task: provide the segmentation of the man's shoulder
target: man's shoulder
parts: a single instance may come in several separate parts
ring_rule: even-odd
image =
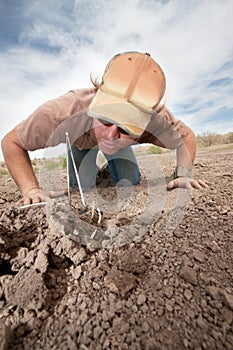
[[[96,93],[96,90],[93,86],[92,88],[88,88],[74,89],[69,90],[64,96],[68,95],[73,97],[74,98],[81,100],[88,100],[93,98]]]
[[[159,120],[157,119],[162,118],[166,119],[169,123],[173,124],[176,120],[176,119],[171,111],[168,107],[164,106],[158,111],[158,112],[155,116],[154,121]],[[153,121],[153,118],[152,119]]]
[[[169,109],[168,108],[164,106],[163,108],[156,113],[153,114],[147,127],[148,131],[153,133],[155,130],[157,134],[158,133],[165,131],[169,127],[175,124],[176,120],[176,119]]]
[[[173,115],[168,108],[164,106],[163,108],[156,113],[153,114],[148,125],[146,129],[138,141],[140,143],[151,143],[157,145],[164,145],[161,147],[172,149],[177,148],[180,143],[182,139],[174,126],[177,120]]]
[[[90,104],[96,93],[96,89],[94,88],[83,88],[81,89],[73,89],[60,96],[57,100],[60,104],[63,104],[70,109],[71,109],[71,114],[79,111],[87,109]]]

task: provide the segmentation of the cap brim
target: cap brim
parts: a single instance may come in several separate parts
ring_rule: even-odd
[[[152,113],[152,111],[147,111],[142,109],[127,101],[122,98],[112,95],[103,91],[99,88],[87,111],[88,116],[93,118],[102,119],[113,123],[117,125],[134,137],[138,137],[142,135],[148,124]]]

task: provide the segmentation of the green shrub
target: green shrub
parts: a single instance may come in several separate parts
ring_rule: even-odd
[[[159,154],[163,153],[162,149],[158,146],[153,146],[155,145],[151,146],[148,148],[147,154],[148,153],[149,154]]]
[[[0,169],[0,176],[7,175],[10,173],[6,170],[8,169],[1,168],[3,169]]]
[[[64,158],[60,158],[58,159],[45,161],[47,162],[44,165],[44,167],[48,170],[52,170],[62,168],[64,168]]]
[[[37,166],[33,166],[33,170],[35,174],[38,174],[39,172],[39,167]]]

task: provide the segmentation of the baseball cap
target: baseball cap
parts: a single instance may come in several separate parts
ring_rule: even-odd
[[[96,94],[87,110],[87,114],[91,117],[115,124],[130,134],[135,137],[140,137],[150,121],[151,115],[155,112],[155,108],[159,103],[164,95],[166,83],[164,74],[158,63],[147,53],[142,53],[135,51],[117,54],[112,58],[106,67],[104,74],[102,78],[102,82],[97,91]]]

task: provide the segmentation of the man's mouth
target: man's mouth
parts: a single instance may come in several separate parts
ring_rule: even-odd
[[[116,141],[108,140],[106,140],[102,142],[102,144],[104,147],[111,148],[116,148],[117,146],[117,145]]]

